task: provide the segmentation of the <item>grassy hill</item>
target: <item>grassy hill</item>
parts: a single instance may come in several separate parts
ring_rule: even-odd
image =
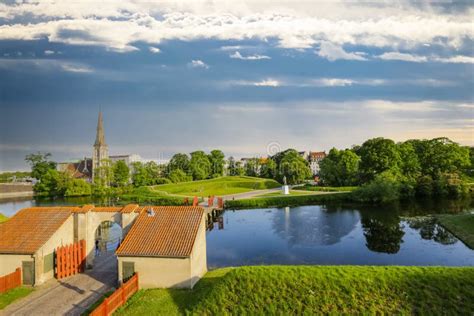
[[[7,221],[9,218],[6,216],[0,213],[0,223],[3,222]]]
[[[186,314],[209,315],[240,315],[347,314],[419,314],[423,315],[458,314],[470,315],[474,313],[474,268],[415,267],[359,266],[257,266],[219,269],[210,272],[191,290],[163,289],[140,290],[114,315],[181,315]]]
[[[270,179],[266,179],[250,177],[229,176],[213,179],[172,184],[168,184],[153,186],[152,190],[158,193],[160,192],[164,192],[168,194],[186,196],[195,196],[206,197],[210,195],[214,195],[218,196],[232,194],[242,193],[257,190],[269,189],[281,186],[278,182]]]

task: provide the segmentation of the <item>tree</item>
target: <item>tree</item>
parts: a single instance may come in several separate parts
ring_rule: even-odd
[[[413,147],[418,157],[422,175],[430,175],[433,179],[437,179],[444,173],[456,173],[465,170],[470,164],[469,148],[463,147],[447,138],[437,138],[430,140],[412,140],[408,141]]]
[[[257,158],[252,158],[248,159],[246,164],[245,167],[245,175],[248,176],[254,177],[258,176],[259,166],[258,167],[259,159]]]
[[[157,184],[157,179],[161,177],[162,175],[162,169],[158,164],[153,161],[150,161],[144,164],[145,171],[146,170],[148,182],[147,185],[152,185]]]
[[[276,155],[277,157],[276,161],[279,161],[279,164],[277,163],[278,168],[277,179],[279,182],[283,182],[283,178],[286,177],[287,183],[290,184],[296,184],[300,183],[306,179],[310,178],[312,174],[307,161],[298,154],[297,150],[289,149],[282,153],[284,154],[279,153]]]
[[[168,173],[169,173],[174,170],[179,169],[187,173],[189,172],[189,167],[190,161],[188,155],[180,153],[174,155],[173,156],[169,162],[168,165],[167,169]]]
[[[363,181],[368,182],[374,179],[377,175],[389,170],[393,172],[398,172],[401,162],[400,154],[396,145],[392,140],[379,137],[377,138],[370,139],[363,143],[359,151],[361,159],[359,167]]]
[[[91,185],[82,179],[78,179],[70,178],[66,183],[65,191],[64,192],[64,196],[84,196],[91,195],[92,191]]]
[[[400,170],[403,175],[408,178],[414,180],[419,176],[421,171],[421,167],[419,161],[418,156],[412,143],[408,142],[404,142],[397,145],[399,150],[400,158]]]
[[[223,152],[220,150],[212,150],[208,157],[209,160],[211,165],[211,171],[210,173],[212,177],[218,177],[223,175],[224,171],[225,160],[225,156]]]
[[[237,167],[236,162],[233,156],[230,156],[228,160],[228,175],[232,176],[236,176],[237,174]]]
[[[322,182],[325,184],[333,186],[346,186],[355,185],[358,180],[358,175],[360,158],[351,150],[348,149],[340,151],[334,148],[332,148],[327,156],[320,162],[320,174]]]
[[[121,187],[125,186],[129,183],[130,177],[130,170],[125,161],[121,160],[120,160],[113,164],[113,181],[116,186]]]
[[[60,174],[57,170],[53,169],[48,169],[45,174],[41,175],[41,180],[35,184],[34,189],[36,193],[42,196],[53,196],[62,195],[60,182],[61,184]]]
[[[31,176],[36,179],[40,181],[47,172],[52,169],[56,170],[56,163],[50,160],[51,154],[49,153],[44,153],[38,152],[35,154],[30,154],[25,157],[25,161],[29,163],[31,167]]]
[[[210,174],[211,170],[211,164],[207,155],[202,151],[196,151],[191,153],[191,157],[189,165],[189,172],[193,178],[193,180],[202,180],[208,178]]]
[[[143,163],[139,162],[136,162],[132,163],[132,171],[133,169],[132,178],[132,182],[134,187],[139,187],[148,185],[151,181],[147,170],[143,164]]]
[[[192,177],[186,174],[183,170],[179,169],[173,169],[168,176],[169,180],[174,183],[178,183],[183,182],[192,181]]]
[[[277,166],[274,160],[270,158],[268,158],[261,166],[260,173],[260,177],[266,178],[273,179],[277,176]]]

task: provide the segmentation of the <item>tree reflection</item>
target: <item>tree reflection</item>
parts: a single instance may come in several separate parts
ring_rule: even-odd
[[[397,218],[393,219],[369,217],[363,217],[361,221],[364,232],[364,235],[366,239],[366,247],[372,251],[393,254],[397,253],[400,249],[400,246],[403,241],[402,238],[404,235],[403,227]]]
[[[445,245],[453,244],[457,241],[456,237],[449,232],[445,228],[438,224],[437,219],[431,216],[419,216],[421,217],[407,218],[406,221],[410,227],[410,228],[418,230],[422,239],[428,240],[432,240],[438,243]]]

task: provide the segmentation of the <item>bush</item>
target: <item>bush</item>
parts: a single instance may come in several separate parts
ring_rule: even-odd
[[[155,182],[156,185],[167,184],[169,184],[173,182],[170,179],[166,178],[156,178],[154,182]]]
[[[433,179],[429,176],[422,176],[417,179],[416,186],[416,195],[424,197],[428,197],[432,196],[433,192]]]
[[[173,183],[178,183],[192,181],[192,177],[186,174],[183,170],[179,169],[175,169],[170,172],[168,176],[169,180]]]
[[[383,173],[378,176],[371,182],[362,186],[358,189],[353,192],[353,196],[355,200],[362,202],[383,203],[398,200],[400,197],[400,183],[388,175]]]
[[[280,197],[270,197],[258,198],[235,200],[227,200],[225,203],[225,208],[230,209],[255,208],[281,207],[307,205],[311,205],[329,202],[338,201],[351,201],[351,193],[333,193],[335,194],[313,195],[304,195]]]

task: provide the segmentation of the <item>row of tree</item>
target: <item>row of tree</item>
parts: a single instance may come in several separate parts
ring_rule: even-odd
[[[361,185],[364,187],[358,192],[361,199],[373,200],[378,199],[382,200],[403,197],[441,195],[459,196],[466,192],[467,186],[462,177],[472,172],[473,164],[473,153],[472,149],[460,145],[446,138],[438,138],[430,140],[409,140],[404,142],[396,143],[392,140],[383,138],[375,138],[368,140],[359,146],[343,150],[331,149],[328,155],[320,164],[320,174],[322,183],[326,185],[339,186]]]

